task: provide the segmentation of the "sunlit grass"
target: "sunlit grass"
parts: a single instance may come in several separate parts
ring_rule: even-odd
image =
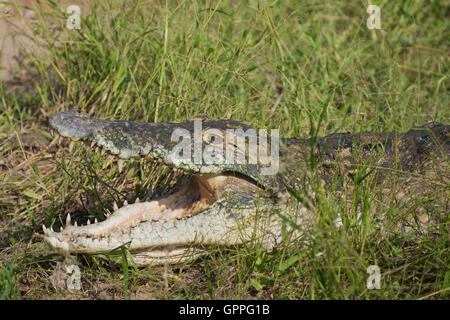
[[[94,2],[89,15],[83,15],[81,30],[67,30],[63,8],[44,6],[34,27],[34,37],[48,44],[41,53],[26,57],[30,69],[37,70],[33,93],[10,90],[11,84],[0,82],[0,158],[0,230],[3,235],[0,241],[0,291],[3,298],[46,298],[61,295],[46,284],[56,262],[64,259],[49,252],[45,245],[31,237],[43,224],[58,227],[62,225],[61,212],[72,207],[78,208],[77,219],[101,218],[114,202],[166,191],[175,175],[156,165],[149,166],[142,162],[127,165],[124,172],[119,173],[116,166],[97,154],[86,153],[84,145],[76,145],[69,154],[67,141],[57,142],[48,133],[47,116],[71,108],[82,109],[99,118],[155,122],[185,120],[203,112],[210,117],[239,120],[258,128],[279,128],[282,136],[303,137],[349,131],[403,131],[430,121],[449,122],[448,49],[449,21],[440,5],[423,1],[381,1],[382,30],[366,29],[367,2],[331,1],[223,1],[143,1],[135,5],[114,1],[111,5]],[[212,298],[313,299],[387,299],[448,298],[450,284],[448,232],[443,232],[433,239],[428,235],[406,242],[402,238],[388,240],[380,235],[371,223],[376,198],[369,188],[359,184],[346,196],[355,202],[351,208],[314,183],[317,196],[314,210],[322,217],[312,234],[272,252],[267,252],[257,243],[227,250],[214,250],[209,257],[177,266],[136,269],[122,261],[122,256],[79,257],[86,294],[90,298],[132,297],[207,299]],[[381,290],[367,290],[367,266],[378,264],[383,274]],[[365,202],[362,225],[356,223],[361,198]],[[345,231],[339,231],[333,223],[340,213]],[[105,295],[99,297],[92,287],[104,287]]]

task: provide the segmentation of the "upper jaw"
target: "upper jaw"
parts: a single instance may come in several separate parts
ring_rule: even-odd
[[[279,183],[276,175],[265,176],[260,174],[260,166],[249,161],[248,154],[244,149],[243,154],[245,160],[244,164],[238,163],[206,163],[202,157],[199,162],[193,157],[187,162],[176,157],[173,152],[181,139],[173,137],[173,133],[179,130],[183,130],[191,135],[191,148],[192,152],[199,148],[204,151],[210,144],[202,135],[200,145],[196,145],[195,138],[195,120],[178,123],[154,123],[123,121],[107,121],[91,118],[84,112],[79,110],[71,110],[57,113],[49,117],[49,123],[58,133],[73,140],[91,140],[91,146],[96,145],[106,151],[123,159],[131,159],[145,157],[163,162],[167,166],[195,173],[213,173],[234,172],[244,175],[256,181],[267,190],[271,190],[275,196],[281,197],[284,189]],[[227,129],[241,129],[246,132],[250,127],[238,121],[226,120],[203,120],[202,125],[203,132],[212,129],[225,135]],[[237,148],[232,152],[243,153],[241,149]]]

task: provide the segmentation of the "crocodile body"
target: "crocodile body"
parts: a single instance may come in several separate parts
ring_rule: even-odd
[[[450,126],[436,123],[412,129],[405,133],[342,133],[314,139],[279,139],[279,168],[275,174],[261,175],[261,168],[268,165],[252,162],[250,153],[224,135],[227,129],[249,132],[250,127],[237,121],[200,119],[177,123],[150,123],[119,121],[105,121],[91,118],[80,110],[71,110],[50,116],[50,125],[61,135],[70,139],[87,141],[124,161],[143,157],[149,161],[159,161],[168,166],[185,171],[188,178],[180,182],[173,192],[158,199],[127,204],[120,208],[115,205],[115,212],[104,221],[83,226],[72,225],[70,215],[66,218],[66,227],[58,232],[43,226],[45,240],[50,246],[66,252],[92,254],[116,251],[126,244],[138,265],[167,262],[174,263],[203,254],[212,246],[232,246],[259,239],[267,249],[278,246],[282,239],[282,231],[287,219],[302,228],[292,228],[294,233],[303,232],[315,222],[313,181],[319,181],[318,186],[340,193],[363,181],[366,186],[383,195],[391,194],[399,201],[431,196],[432,201],[427,204],[430,209],[418,214],[419,221],[411,221],[406,218],[398,222],[398,228],[406,232],[415,223],[425,228],[440,223],[441,216],[434,216],[435,209],[442,213],[448,204],[450,137]],[[172,139],[174,130],[181,129],[194,135],[195,121],[201,121],[203,130],[214,129],[223,139],[222,143],[244,159],[244,163],[212,163],[205,160],[188,162],[174,159],[172,152],[179,142]],[[190,144],[190,150],[204,150],[214,142],[203,137],[200,142]],[[293,201],[292,189],[307,195],[303,202]],[[273,139],[263,147],[274,151]],[[443,191],[436,194],[437,186]],[[274,155],[268,151],[269,157]]]

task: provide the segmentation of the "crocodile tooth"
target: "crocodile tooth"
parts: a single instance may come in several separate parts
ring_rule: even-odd
[[[61,225],[60,232],[64,231],[64,229]]]
[[[130,161],[132,164],[134,162],[134,158],[131,158]]]
[[[98,223],[98,220],[99,219],[95,218],[94,223]]]
[[[135,203],[139,203],[140,202],[139,198],[136,198]]]
[[[70,226],[71,224],[71,220],[70,213],[69,213],[66,218],[66,226]]]
[[[128,204],[127,200],[124,201],[124,206],[127,206]]]
[[[124,163],[124,160],[123,159],[119,159],[118,161],[118,165],[119,173],[122,172]]]
[[[54,131],[52,128],[50,131],[51,136],[54,137]]]
[[[75,221],[74,226],[77,227],[78,225],[77,226],[77,221]]]
[[[43,223],[42,227],[44,234],[47,234],[47,229]]]
[[[87,225],[90,225],[91,223],[89,219],[87,221]]]
[[[113,207],[114,211],[115,211],[119,209],[117,204],[118,203],[114,202]]]
[[[54,232],[54,231],[52,227],[50,227],[50,231],[53,232]]]

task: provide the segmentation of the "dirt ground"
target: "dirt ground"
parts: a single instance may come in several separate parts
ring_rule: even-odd
[[[27,57],[31,54],[41,54],[45,48],[45,43],[38,47],[35,41],[28,36],[30,34],[34,24],[40,23],[36,13],[33,9],[38,5],[36,1],[30,0],[15,1],[13,0],[5,0],[13,5],[0,4],[0,76],[7,87],[25,86],[29,89],[28,83],[33,79],[28,69],[23,67],[27,61]],[[54,1],[64,9],[71,5],[79,5],[82,15],[88,13],[90,8],[89,1],[69,1]]]

